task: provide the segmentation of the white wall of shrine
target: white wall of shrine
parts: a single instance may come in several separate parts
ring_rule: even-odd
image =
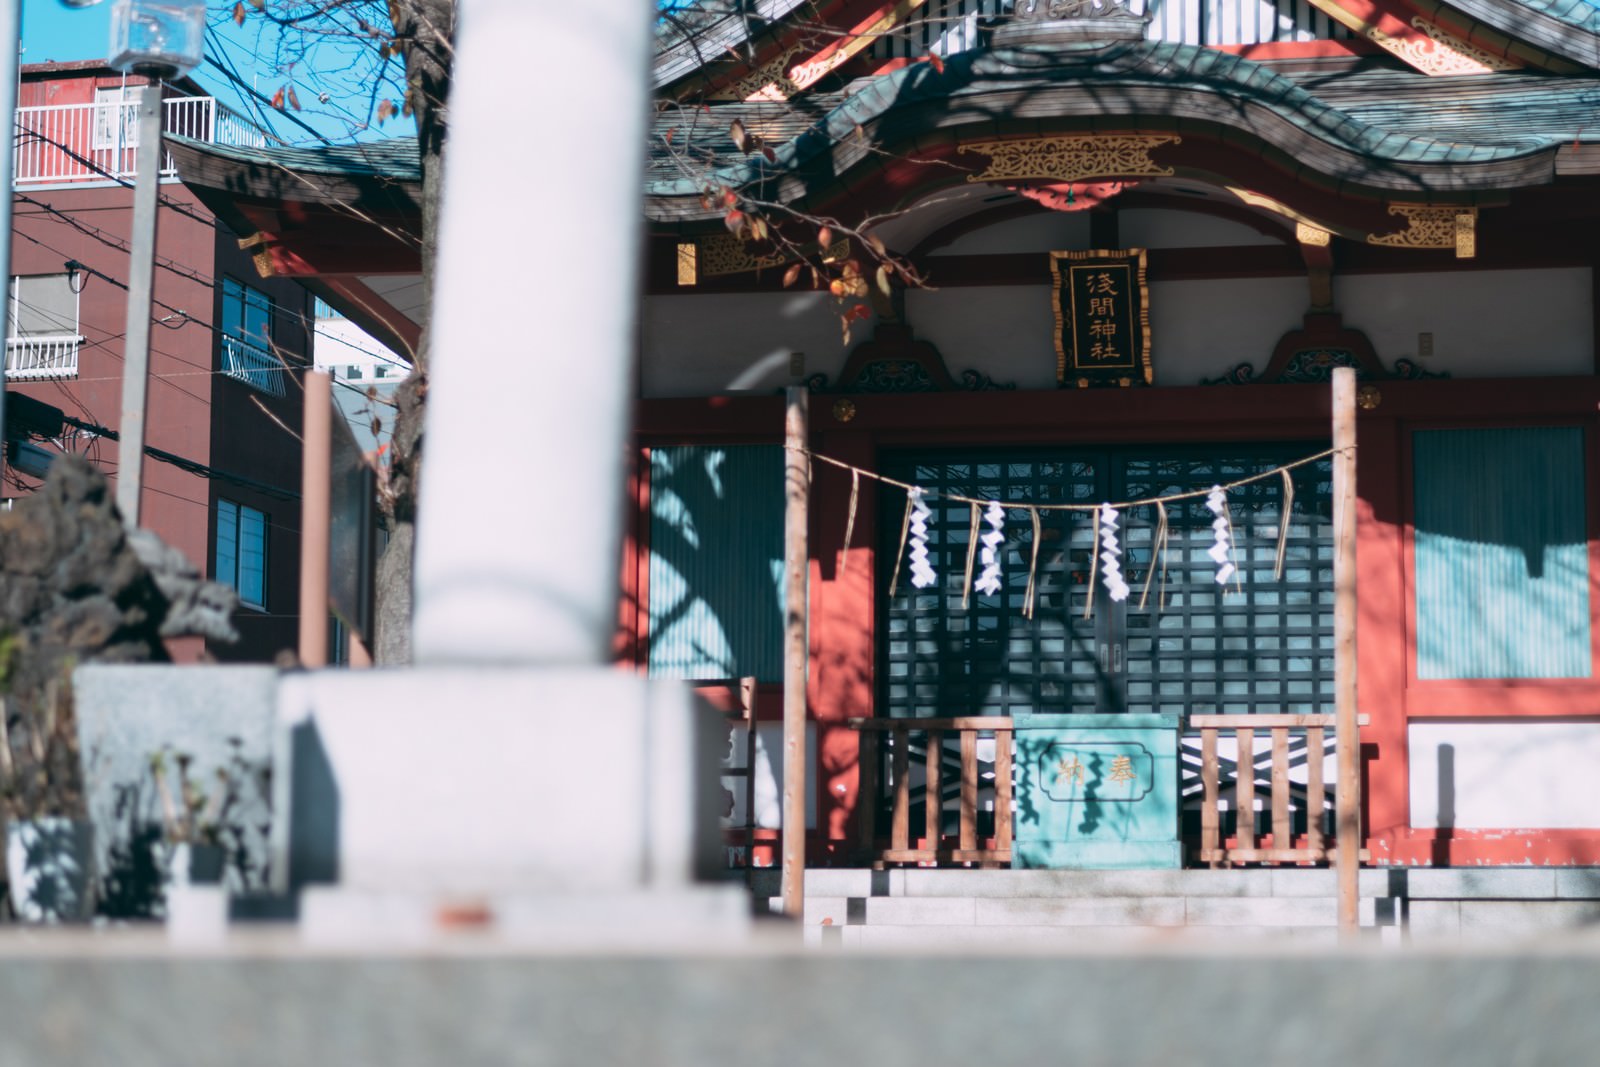
[[[644,302],[640,335],[641,352],[640,385],[644,397],[683,397],[745,392],[767,394],[800,380],[789,373],[791,352],[804,352],[805,373],[837,374],[849,351],[842,342],[840,316],[835,302],[825,293],[809,291],[774,294],[697,294],[647,297]],[[853,323],[852,346],[871,338],[869,321]]]
[[[1355,275],[1334,278],[1335,301],[1348,324],[1365,331],[1386,366],[1398,358],[1417,358],[1418,333],[1433,333],[1434,356],[1418,362],[1430,371],[1446,371],[1459,378],[1585,375],[1594,373],[1595,344],[1591,271],[1587,268],[1505,271],[1461,271],[1437,274]]]
[[[1432,333],[1434,354],[1418,361],[1424,369],[1461,378],[1585,375],[1594,373],[1594,319],[1589,268],[1335,276],[1334,297],[1347,325],[1365,331],[1386,367],[1399,358],[1418,359],[1418,334]],[[641,330],[641,390],[645,397],[697,396],[736,392],[768,393],[799,380],[790,375],[792,352],[803,352],[805,372],[837,376],[851,348],[871,338],[872,320],[855,323],[848,346],[842,340],[838,306],[823,293],[797,293],[653,296],[646,299]],[[1310,296],[1305,278],[1281,277],[1159,282],[1149,288],[1156,385],[1194,385],[1248,361],[1262,372],[1280,336],[1300,326]],[[906,293],[905,311],[917,337],[937,345],[953,375],[971,369],[1023,389],[1052,388],[1057,370],[1049,286],[955,286]],[[1019,234],[1034,233],[1029,243],[1048,249],[1055,236],[1040,223],[1076,223],[1079,214],[1016,219],[958,240],[951,250],[1019,249]],[[1150,211],[1130,215],[1172,215],[1201,224],[1183,233],[1186,248],[1213,222],[1227,230],[1209,230],[1215,240],[1253,230],[1203,216]]]
[[[1600,781],[1594,770],[1600,763],[1600,723],[1498,723],[1444,722],[1411,724],[1409,731],[1411,825],[1418,828],[1491,829],[1591,829],[1600,827]]]

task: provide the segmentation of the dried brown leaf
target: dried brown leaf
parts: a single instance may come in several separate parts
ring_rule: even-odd
[[[784,276],[782,284],[784,288],[792,287],[798,279],[804,266],[798,262],[789,267]]]

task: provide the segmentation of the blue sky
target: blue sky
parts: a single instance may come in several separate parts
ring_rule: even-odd
[[[286,70],[275,65],[276,42],[259,18],[249,20],[240,28],[227,19],[233,0],[210,0],[212,30],[207,36],[206,53],[217,64],[204,64],[189,76],[240,114],[261,124],[263,113],[279,137],[296,144],[314,140],[310,132],[249,101],[236,84],[222,73],[223,66],[268,100],[282,87],[291,86],[305,110],[296,115],[334,141],[402,135],[412,132],[410,121],[391,120],[379,127],[360,129],[372,107],[369,79],[341,79],[339,71],[348,67],[349,54],[341,55],[335,43],[313,51],[295,67]],[[66,9],[59,0],[22,0],[22,63],[104,59],[109,51],[110,2],[83,9]],[[328,99],[319,100],[324,90]]]
[[[109,39],[109,3],[86,9],[67,9],[57,0],[23,0],[22,9],[23,62],[67,61],[105,58]]]

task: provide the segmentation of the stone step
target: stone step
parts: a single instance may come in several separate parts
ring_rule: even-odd
[[[1048,927],[1097,928],[1115,927],[1176,928],[1203,926],[1271,927],[1335,927],[1338,909],[1334,897],[1031,897],[806,897],[803,922],[806,927],[965,927],[1038,929]],[[1362,901],[1363,922],[1372,925],[1379,910],[1372,899]],[[781,913],[780,898],[764,898],[766,912]]]
[[[1154,870],[1114,871],[1015,870],[903,868],[880,871],[861,869],[809,869],[805,875],[806,896],[858,898],[945,897],[1030,898],[1176,897],[1331,897],[1337,893],[1337,873],[1330,869]],[[1361,897],[1403,900],[1600,900],[1600,868],[1373,868],[1360,871],[1357,888]],[[752,889],[757,898],[780,895],[779,871],[762,869],[752,872]]]
[[[1110,950],[1121,951],[1191,945],[1216,947],[1284,945],[1334,947],[1339,943],[1338,931],[1330,926],[1066,926],[870,925],[838,927],[805,927],[804,941],[817,949],[957,951],[963,953],[1056,953],[1078,950]]]

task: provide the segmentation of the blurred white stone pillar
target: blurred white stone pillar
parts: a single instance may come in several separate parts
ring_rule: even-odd
[[[581,6],[521,0],[460,0],[450,127],[434,310],[422,496],[415,557],[414,658],[417,664],[579,665],[604,663],[616,615],[623,477],[637,292],[651,17],[644,0],[598,0]]]
[[[610,668],[606,660],[618,593],[620,525],[638,267],[651,10],[643,0],[598,0],[581,6],[540,0],[460,0],[433,337],[418,535],[413,667],[393,670],[294,672],[279,685],[276,772],[274,875],[280,888],[298,894],[301,935],[316,942],[427,942],[463,919],[507,942],[621,945],[743,936],[749,927],[749,900],[739,885],[704,885],[725,866],[718,816],[723,799],[718,770],[728,726],[683,684]]]

